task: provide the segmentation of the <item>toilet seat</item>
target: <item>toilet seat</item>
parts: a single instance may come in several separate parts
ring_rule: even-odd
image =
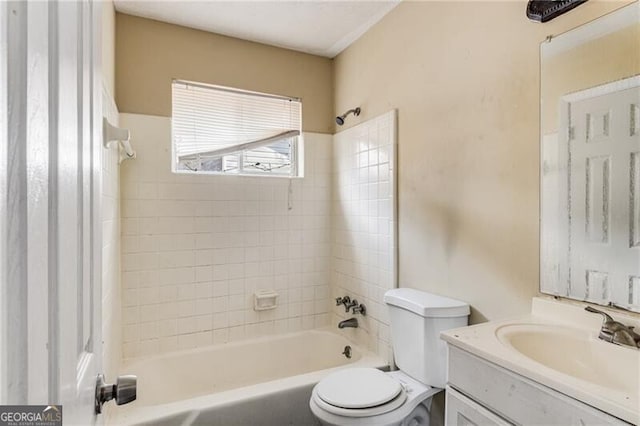
[[[416,381],[401,371],[395,371],[384,373],[380,371],[371,375],[380,377],[379,373],[397,383],[402,390],[396,397],[380,405],[366,408],[345,408],[325,402],[318,394],[318,387],[331,376],[327,376],[314,387],[310,401],[310,407],[315,416],[322,420],[322,424],[360,426],[385,425],[397,424],[408,415],[422,403],[430,405],[429,401],[432,395],[441,391],[441,389],[431,387]],[[346,377],[353,377],[347,372],[358,368],[348,368],[334,373],[338,379]],[[369,382],[353,382],[353,393],[357,387],[359,393]],[[348,405],[350,400],[353,405],[355,399],[352,394],[349,401],[333,400],[335,404]],[[325,394],[325,398],[330,398]]]
[[[389,402],[378,406],[355,409],[343,408],[329,404],[318,397],[317,392],[312,392],[312,398],[318,407],[329,413],[340,416],[351,417],[369,417],[384,414],[395,410],[404,404],[407,398],[405,392],[401,392],[396,398]]]
[[[348,368],[329,375],[316,386],[317,395],[322,401],[332,406],[347,409],[367,409],[384,405],[397,399],[403,392],[403,386],[396,380],[375,368]]]
[[[403,405],[407,399],[407,395],[403,385],[397,380],[375,368],[348,368],[331,374],[318,383],[312,393],[312,397],[318,406],[330,413],[343,416],[354,417],[368,417],[383,414],[394,410]]]
[[[395,410],[404,404],[407,398],[407,393],[403,385],[397,380],[377,369],[371,368],[349,368],[333,373],[318,383],[312,391],[312,400],[322,409],[329,413],[341,416],[354,417],[367,417],[379,415]]]

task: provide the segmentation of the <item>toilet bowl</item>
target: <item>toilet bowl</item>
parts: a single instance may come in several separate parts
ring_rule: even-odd
[[[467,325],[470,311],[467,303],[407,288],[389,290],[385,293],[384,301],[388,305],[393,351],[399,370],[385,373],[374,368],[348,368],[332,373],[323,379],[314,387],[309,403],[312,412],[323,425],[348,426],[428,426],[432,396],[441,391],[445,385],[446,361],[446,345],[439,337],[442,331]]]
[[[429,387],[413,379],[401,371],[385,372],[372,368],[350,368],[333,373],[321,381],[313,390],[310,405],[312,412],[323,425],[342,426],[418,426],[428,426],[431,397],[442,389]]]

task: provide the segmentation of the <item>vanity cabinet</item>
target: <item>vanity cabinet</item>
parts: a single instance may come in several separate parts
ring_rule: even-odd
[[[545,386],[528,379],[449,344],[448,348],[448,384],[446,392],[446,405],[445,424],[449,426],[494,425],[540,425],[577,426],[628,425],[630,424]]]

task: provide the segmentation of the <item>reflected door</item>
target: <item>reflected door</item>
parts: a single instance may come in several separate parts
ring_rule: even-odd
[[[638,86],[606,93],[598,88],[581,94],[585,98],[568,103],[569,130],[569,210],[570,296],[600,304],[612,303],[638,311],[640,304],[640,90]]]

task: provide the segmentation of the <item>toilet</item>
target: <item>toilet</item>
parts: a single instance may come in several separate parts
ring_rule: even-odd
[[[446,345],[440,338],[441,331],[468,325],[469,305],[460,301],[408,288],[391,289],[385,293],[384,300],[389,308],[392,344],[396,364],[399,370],[386,373],[374,368],[345,368],[327,376],[314,387],[309,405],[314,415],[323,425],[348,426],[428,426],[432,397],[444,388],[446,381]]]

